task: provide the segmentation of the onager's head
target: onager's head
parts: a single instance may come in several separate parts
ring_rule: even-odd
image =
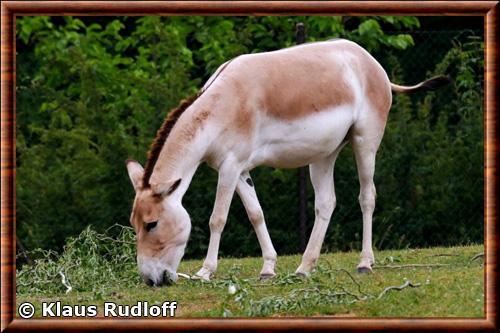
[[[135,198],[131,215],[130,222],[134,228],[137,236],[137,261],[140,274],[147,285],[154,286],[174,283],[177,279],[177,268],[183,256],[185,247],[189,237],[191,226],[189,215],[181,205],[181,201],[173,195],[182,180],[177,180],[170,185],[167,190],[156,194],[151,187],[144,187],[142,182],[144,170],[138,162],[129,160],[127,164],[128,173],[135,190]]]

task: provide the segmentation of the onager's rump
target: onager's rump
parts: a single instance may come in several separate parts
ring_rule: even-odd
[[[382,138],[392,99],[392,91],[409,92],[435,88],[446,83],[444,78],[434,78],[412,87],[399,86],[391,83],[383,69],[371,55],[355,43],[344,40],[312,43],[272,52],[242,55],[222,65],[208,81],[197,99],[177,114],[175,125],[159,132],[165,134],[161,140],[157,138],[148,162],[147,177],[150,187],[135,186],[145,173],[137,162],[126,163],[137,195],[131,220],[138,234],[138,264],[145,281],[158,285],[176,279],[176,269],[182,257],[191,226],[189,216],[182,206],[181,201],[199,164],[204,161],[220,172],[214,209],[209,222],[211,234],[207,258],[196,276],[207,280],[216,271],[218,247],[233,194],[235,190],[241,198],[256,232],[263,254],[264,262],[261,277],[273,277],[276,256],[249,173],[256,166],[294,167],[309,165],[312,184],[315,192],[315,221],[311,236],[297,273],[305,276],[310,273],[319,255],[326,230],[336,202],[333,178],[333,168],[337,155],[347,142],[351,142],[355,154],[360,184],[359,202],[363,213],[363,241],[359,271],[370,271],[374,260],[371,242],[372,215],[375,205],[375,187],[373,181],[376,152]],[[140,214],[145,209],[155,214]],[[148,221],[139,217],[148,215]]]

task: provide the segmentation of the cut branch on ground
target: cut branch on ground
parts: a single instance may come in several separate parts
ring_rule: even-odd
[[[405,265],[379,265],[381,266],[376,265],[371,268],[376,269],[392,269],[411,268],[425,268],[440,267],[444,267],[451,266],[451,264],[407,264]]]
[[[422,284],[418,283],[415,284],[408,280],[403,284],[400,286],[391,286],[386,288],[378,295],[377,300],[383,297],[388,291],[392,290],[396,290],[400,291],[408,287],[415,288],[420,286]]]

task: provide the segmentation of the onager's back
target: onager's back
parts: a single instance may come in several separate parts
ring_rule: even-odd
[[[137,194],[131,219],[138,236],[138,263],[141,274],[147,283],[158,285],[177,279],[176,270],[183,255],[191,227],[189,216],[182,206],[181,201],[199,164],[204,161],[219,171],[219,177],[215,205],[209,222],[211,234],[207,257],[195,277],[208,280],[216,270],[218,247],[234,191],[240,196],[257,235],[265,261],[260,276],[266,279],[275,275],[276,252],[273,247],[249,171],[260,164],[280,167],[294,167],[309,165],[311,180],[315,193],[315,221],[308,245],[296,273],[305,276],[309,275],[318,259],[325,234],[336,203],[333,178],[334,164],[340,150],[348,141],[352,144],[358,170],[360,186],[359,202],[363,213],[363,243],[358,272],[370,272],[374,259],[371,242],[372,216],[375,205],[375,187],[373,181],[376,153],[382,138],[392,99],[391,91],[406,92],[433,89],[448,83],[447,78],[437,77],[411,87],[399,86],[390,82],[384,70],[371,55],[355,43],[344,40],[336,40],[326,42],[312,43],[272,52],[240,56],[221,66],[205,85],[203,92],[189,107],[185,102],[175,113],[175,126],[172,119],[167,119],[162,126],[148,160],[146,173],[137,162],[127,162],[127,168]]]

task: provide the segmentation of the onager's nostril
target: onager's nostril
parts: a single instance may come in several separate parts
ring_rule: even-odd
[[[173,284],[174,281],[173,280],[167,270],[165,270],[163,274],[163,284],[165,285],[169,285]]]
[[[149,278],[147,278],[146,280],[145,278],[145,283],[149,286],[154,286],[155,284],[153,280]]]

